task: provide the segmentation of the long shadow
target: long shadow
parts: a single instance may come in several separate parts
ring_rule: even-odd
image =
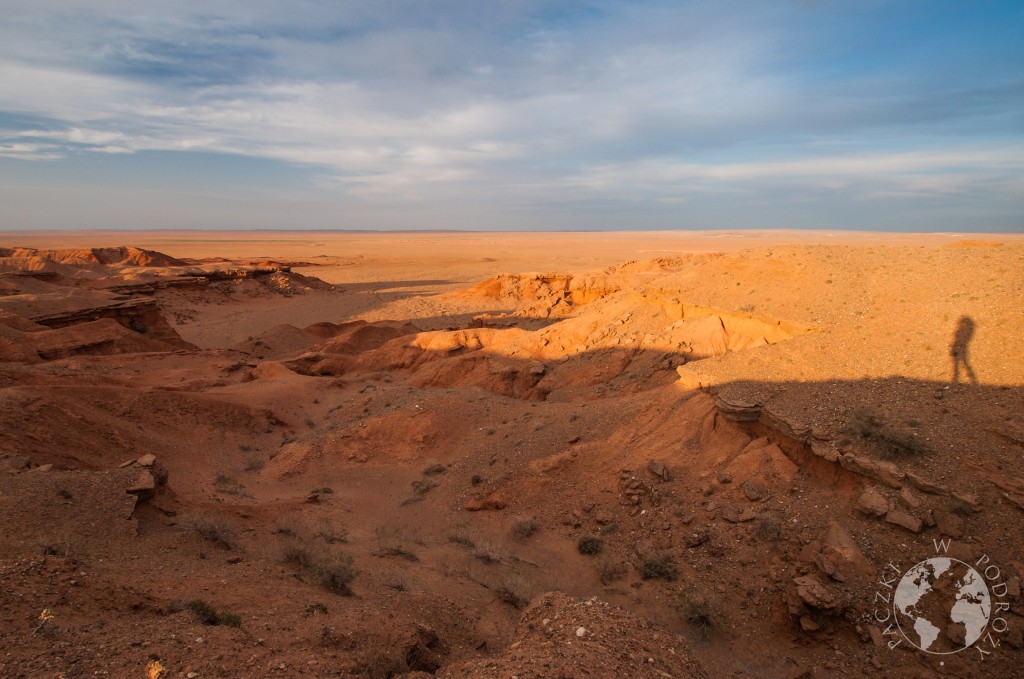
[[[978,385],[978,380],[969,360],[969,345],[975,333],[976,324],[970,316],[964,315],[959,320],[950,347],[950,353],[953,366],[952,383],[957,385],[960,381],[960,371],[962,366],[971,384]]]

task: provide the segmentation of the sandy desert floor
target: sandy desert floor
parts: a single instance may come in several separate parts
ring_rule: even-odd
[[[19,232],[0,237],[0,677],[236,677],[336,676],[546,677],[1016,677],[1024,663],[1020,585],[1024,563],[1024,236],[791,232],[521,233]],[[956,566],[913,606],[892,608],[896,582],[939,551]],[[965,594],[972,568],[985,587]]]

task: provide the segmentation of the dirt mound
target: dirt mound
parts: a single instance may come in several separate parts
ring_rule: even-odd
[[[361,320],[338,324],[321,322],[300,329],[290,325],[280,325],[235,347],[239,350],[263,358],[291,358],[290,364],[306,369],[322,361],[330,359],[336,363],[339,356],[351,356],[378,348],[391,340],[420,332],[419,328],[411,324],[392,321],[377,321],[372,323]],[[302,357],[295,357],[302,352]]]
[[[14,355],[29,356],[34,352],[37,359],[48,360],[86,355],[101,356],[142,352],[169,352],[180,348],[162,341],[148,338],[138,332],[128,329],[113,319],[108,318],[54,329],[46,329],[4,338],[17,347]],[[9,360],[20,360],[13,357],[10,352],[6,352]]]
[[[75,267],[90,268],[90,265],[99,265],[109,267],[158,267],[181,266],[186,262],[155,251],[145,250],[133,247],[121,246],[123,247],[66,249],[52,250],[38,250],[30,248],[0,248],[0,257],[23,258],[33,261],[43,260]]]
[[[497,300],[524,302],[534,302],[535,304],[519,311],[521,315],[533,315],[540,314],[544,317],[571,312],[573,306],[589,303],[621,289],[621,283],[613,278],[605,276],[580,276],[563,274],[504,274],[482,282],[462,292],[461,296],[480,296]]]
[[[690,656],[684,640],[633,615],[594,598],[583,601],[558,593],[550,593],[537,598],[523,611],[512,646],[499,657],[445,667],[437,676],[447,679],[478,677],[509,677],[534,678],[584,676],[648,677],[655,679],[666,677],[701,679],[708,676],[697,661]]]

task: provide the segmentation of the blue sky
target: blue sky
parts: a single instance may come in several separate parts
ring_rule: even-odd
[[[792,228],[970,231],[1024,231],[1024,2],[737,0],[650,2],[506,0],[287,0],[88,0],[0,0],[0,230],[51,228],[621,229]]]

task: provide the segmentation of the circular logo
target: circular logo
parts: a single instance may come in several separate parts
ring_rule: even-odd
[[[991,597],[987,586],[981,575],[969,565],[956,559],[945,557],[933,557],[919,563],[908,570],[899,582],[893,597],[893,605],[897,624],[906,639],[920,650],[935,654],[953,654],[968,648],[980,638],[988,624],[991,611]]]

